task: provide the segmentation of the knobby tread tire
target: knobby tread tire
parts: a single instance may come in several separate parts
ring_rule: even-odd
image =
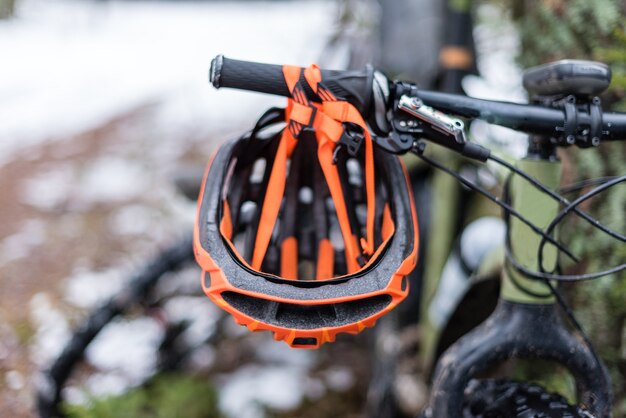
[[[591,414],[576,405],[570,405],[564,397],[555,393],[549,393],[542,387],[531,383],[502,379],[488,379],[484,380],[471,380],[465,391],[463,418],[594,418]]]

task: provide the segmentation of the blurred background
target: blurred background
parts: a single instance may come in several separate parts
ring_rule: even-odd
[[[154,255],[189,232],[195,215],[195,203],[180,190],[186,179],[197,177],[217,145],[246,131],[268,106],[284,104],[284,99],[243,92],[213,89],[207,82],[208,63],[217,53],[243,60],[341,68],[366,62],[385,63],[392,75],[405,75],[427,86],[437,65],[436,52],[399,44],[383,50],[397,57],[414,57],[404,68],[382,55],[381,18],[382,5],[393,0],[369,1],[344,0],[244,1],[0,0],[0,409],[5,417],[33,417],[37,372],[51,363],[88,312],[123,288],[130,275]],[[217,335],[191,358],[183,374],[168,374],[152,386],[152,392],[132,389],[155,374],[155,343],[163,336],[158,317],[132,316],[109,325],[88,349],[81,379],[69,384],[65,393],[73,416],[163,416],[289,417],[362,416],[371,368],[366,336],[342,338],[316,352],[292,350],[265,334],[251,334],[222,317],[208,299],[173,297],[163,306],[168,315],[194,321],[189,339]],[[623,111],[626,80],[626,33],[624,29],[624,3],[617,1],[545,0],[530,8],[524,0],[495,0],[477,2],[475,36],[480,76],[469,76],[463,84],[470,96],[525,101],[520,84],[521,67],[564,57],[597,59],[613,65],[613,88],[607,100]],[[621,342],[626,318],[623,283],[614,278],[579,294],[579,305],[591,310],[586,319],[594,337],[605,342],[617,384],[621,385],[626,355]],[[607,173],[624,169],[623,152],[587,153],[574,177],[605,174],[596,168],[605,163]],[[406,23],[435,42],[446,30],[424,12],[424,19]],[[613,193],[602,210],[622,223],[626,199],[623,188]],[[183,270],[177,279],[199,286],[199,271],[193,265]],[[405,382],[410,397],[425,397],[425,389],[416,382]],[[619,259],[610,244],[587,234],[608,256]],[[439,2],[415,1],[413,7],[434,7]],[[508,151],[517,156],[524,149],[513,141]],[[581,248],[587,230],[572,238]],[[156,411],[145,412],[146,399]],[[609,298],[610,304],[595,303]]]

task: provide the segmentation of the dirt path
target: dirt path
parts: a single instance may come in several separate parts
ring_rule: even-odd
[[[50,142],[24,151],[10,163],[0,167],[0,314],[0,408],[2,415],[18,418],[32,416],[32,396],[34,373],[39,365],[54,353],[40,355],[42,351],[57,349],[59,337],[83,316],[81,293],[67,291],[67,278],[85,271],[101,272],[114,267],[129,270],[132,263],[141,260],[180,233],[181,225],[192,221],[191,204],[176,192],[168,178],[176,168],[194,160],[202,162],[202,151],[191,152],[196,141],[177,137],[179,147],[174,153],[160,152],[153,142],[162,139],[150,129],[151,107],[145,107],[113,120],[98,128],[72,138]],[[43,319],[59,313],[67,321],[59,327]],[[95,299],[87,286],[83,299]],[[164,141],[165,149],[172,145]]]

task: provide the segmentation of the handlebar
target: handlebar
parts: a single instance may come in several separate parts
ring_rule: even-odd
[[[467,118],[483,120],[490,123],[510,128],[519,131],[533,134],[561,136],[565,130],[566,116],[564,110],[542,106],[478,99],[460,95],[420,90],[418,94],[419,98],[429,105],[443,112]],[[621,140],[626,139],[626,114],[613,112],[602,113],[602,140]],[[579,110],[576,115],[577,125],[589,127],[592,123],[590,114]]]
[[[417,96],[425,104],[442,112],[468,118],[477,119],[527,133],[563,138],[568,134],[587,135],[595,129],[601,133],[597,140],[626,140],[626,113],[601,113],[594,116],[590,106],[577,106],[570,110],[544,106],[477,99],[461,95],[422,90],[417,90]],[[216,88],[228,87],[290,97],[290,92],[284,80],[282,66],[229,59],[219,55],[211,63],[210,80]],[[382,74],[368,66],[364,70],[352,71],[321,70],[323,83],[334,95],[351,103],[368,119],[372,120],[373,114],[379,107],[374,101],[381,95],[376,93],[376,84]],[[385,98],[386,111],[393,104],[399,83],[387,80],[392,95]],[[307,82],[302,83],[309,100],[319,102],[320,98],[311,90]]]

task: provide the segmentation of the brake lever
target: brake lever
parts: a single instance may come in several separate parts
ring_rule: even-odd
[[[373,137],[375,144],[389,152],[397,154],[403,154],[410,151],[414,151],[418,139],[423,138],[453,150],[467,157],[485,162],[490,154],[490,150],[479,145],[466,140],[463,122],[459,119],[451,117],[426,105],[417,96],[417,90],[415,86],[399,82],[397,86],[397,99],[394,104],[391,131],[387,137]]]
[[[459,119],[451,117],[428,106],[424,105],[420,98],[402,95],[398,103],[398,109],[403,111],[420,120],[426,127],[435,131],[442,135],[444,140],[451,140],[460,145],[464,144],[466,141],[464,130],[464,123]]]

